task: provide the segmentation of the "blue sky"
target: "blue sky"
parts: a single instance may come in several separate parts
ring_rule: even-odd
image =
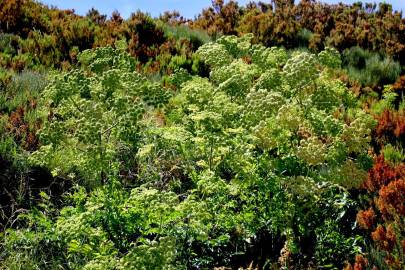
[[[92,7],[94,7],[104,14],[110,15],[114,10],[118,10],[125,19],[134,11],[138,9],[149,13],[153,16],[157,16],[167,10],[178,10],[181,14],[187,18],[192,18],[202,10],[202,8],[210,6],[212,2],[209,0],[41,0],[39,1],[49,5],[53,5],[65,9],[74,9],[79,14],[84,15]],[[387,0],[386,2],[391,3],[394,7],[394,9],[405,11],[405,0]],[[340,2],[349,3],[357,2],[359,0],[325,0],[322,2],[336,3]],[[249,2],[249,0],[240,0],[239,3],[242,4]],[[365,2],[372,2],[376,0],[362,1]],[[270,2],[265,0],[262,2]],[[379,2],[381,1],[377,0],[375,1]]]

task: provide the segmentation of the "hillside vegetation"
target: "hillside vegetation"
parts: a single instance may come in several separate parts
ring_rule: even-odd
[[[240,7],[236,2],[217,0],[193,20],[184,19],[178,12],[166,12],[156,19],[137,10],[126,21],[115,11],[109,19],[92,8],[85,17],[68,10],[60,10],[29,0],[7,0],[0,2],[0,269],[328,269],[365,270],[403,269],[405,258],[405,105],[404,98],[405,20],[387,4],[328,5],[309,0],[303,0],[297,5],[287,0],[252,3]]]

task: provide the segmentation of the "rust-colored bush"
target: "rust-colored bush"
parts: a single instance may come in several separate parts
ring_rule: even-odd
[[[366,269],[366,268],[368,265],[368,260],[361,255],[356,255],[355,263],[354,268],[354,270],[361,270]]]
[[[376,217],[376,215],[373,209],[371,208],[367,209],[369,210],[361,210],[357,215],[357,221],[360,227],[364,229],[370,229],[374,226]]]
[[[389,143],[394,144],[397,142],[401,143],[403,148],[405,145],[405,111],[399,111],[385,110],[381,115],[376,117],[378,123],[373,135],[374,139],[380,147],[385,144]]]
[[[10,114],[8,124],[6,127],[8,132],[12,134],[17,142],[20,144],[23,149],[28,150],[35,150],[38,145],[38,137],[36,136],[36,132],[40,127],[39,123],[30,124],[25,121],[24,117],[28,109],[32,109],[36,107],[36,101],[30,101],[29,104],[30,107],[26,108],[20,106],[14,111]]]
[[[386,185],[393,181],[401,179],[405,176],[405,164],[401,164],[397,166],[393,166],[387,163],[382,155],[381,155],[376,159],[374,167],[369,171],[367,180],[362,185],[370,192],[375,192],[379,190]]]
[[[393,218],[398,215],[401,216],[405,216],[405,178],[390,182],[388,185],[382,187],[379,192],[379,196],[376,202],[377,207],[382,214],[385,219]]]
[[[211,35],[216,36],[222,34],[237,34],[236,28],[240,19],[242,11],[238,5],[236,1],[230,1],[225,4],[223,0],[214,0],[211,7],[204,9],[194,22],[192,22],[192,27],[205,30]]]
[[[391,225],[389,225],[387,229],[383,226],[379,224],[375,231],[371,233],[372,238],[376,243],[379,248],[385,251],[391,252],[393,249],[395,245],[396,241],[396,236],[394,231],[393,230]]]
[[[364,270],[368,269],[367,267],[369,264],[368,259],[366,258],[362,255],[356,255],[355,259],[355,263],[353,265],[349,264],[343,269],[346,270]]]
[[[368,190],[371,200],[369,209],[360,211],[357,215],[357,221],[360,228],[370,233],[370,237],[374,243],[374,247],[383,259],[388,269],[403,269],[404,263],[401,259],[405,244],[405,229],[402,222],[405,216],[405,163],[395,165],[387,163],[382,155],[376,158],[374,166],[369,172],[368,177],[363,186]],[[356,268],[347,268],[351,270]],[[376,223],[379,226],[375,227]]]
[[[405,92],[405,75],[402,75],[393,85],[393,89],[394,91],[402,93]]]

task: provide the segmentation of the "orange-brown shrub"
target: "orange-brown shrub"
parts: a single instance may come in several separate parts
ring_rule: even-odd
[[[405,164],[401,164],[397,166],[393,166],[385,162],[384,156],[380,155],[376,160],[374,165],[372,169],[368,172],[368,177],[364,183],[363,182],[363,186],[370,192],[375,192],[381,189],[383,186],[387,185],[391,182],[399,179],[405,177]]]
[[[357,221],[360,227],[364,229],[370,229],[374,226],[376,217],[376,215],[373,209],[371,208],[367,209],[369,210],[362,210],[358,212],[357,217]]]
[[[405,145],[405,110],[401,111],[385,110],[381,115],[376,117],[378,123],[373,135],[376,142],[381,146],[389,143],[394,144],[397,142],[401,143],[403,148]]]
[[[14,136],[15,140],[26,150],[34,150],[38,145],[38,138],[35,132],[39,129],[40,125],[38,122],[31,125],[24,120],[24,117],[28,109],[32,109],[36,107],[36,101],[30,101],[28,105],[32,107],[25,108],[21,106],[11,113],[8,120],[8,124],[6,127],[7,131]]]
[[[376,204],[379,210],[382,214],[385,220],[395,217],[397,215],[401,216],[405,216],[405,179],[400,179],[391,182],[387,185],[382,187],[379,192],[379,196],[377,200],[376,199]]]
[[[404,251],[405,243],[404,234],[405,236],[405,229],[402,222],[403,222],[405,215],[405,164],[392,165],[387,163],[382,155],[376,158],[374,166],[369,172],[367,180],[363,184],[363,188],[367,189],[371,198],[370,203],[370,207],[366,210],[359,211],[357,215],[357,221],[360,228],[370,233],[370,237],[374,243],[373,248],[377,250],[382,258],[388,269],[402,269],[405,265],[401,257]],[[350,269],[355,269],[350,264]],[[373,257],[368,257],[369,261]]]

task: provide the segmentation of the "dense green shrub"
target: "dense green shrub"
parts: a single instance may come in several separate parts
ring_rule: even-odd
[[[197,48],[202,45],[210,41],[211,41],[211,39],[209,35],[205,32],[203,30],[193,29],[185,25],[173,25],[163,24],[162,28],[163,27],[165,34],[167,37],[177,39],[175,40],[180,40],[185,39],[190,41],[194,48],[198,49]]]
[[[398,79],[401,72],[401,65],[388,56],[382,56],[377,53],[373,53],[362,49],[358,47],[354,47],[344,52],[344,64],[347,69],[350,79],[359,82],[364,86],[374,87],[394,83]]]
[[[41,146],[28,160],[51,170],[54,175],[94,187],[88,192],[82,188],[71,194],[66,206],[58,212],[43,193],[44,202],[20,218],[20,229],[6,231],[2,237],[2,259],[4,266],[42,268],[47,265],[52,268],[109,269],[197,269],[224,266],[246,266],[251,261],[260,266],[275,264],[282,249],[290,255],[279,262],[281,266],[300,268],[310,263],[323,267],[342,267],[343,262],[361,250],[362,240],[352,228],[354,220],[352,211],[356,204],[347,189],[357,187],[365,178],[368,167],[367,153],[374,120],[357,107],[354,97],[342,83],[330,76],[329,68],[338,66],[341,56],[330,47],[318,55],[302,52],[288,53],[282,49],[251,46],[250,37],[222,37],[215,43],[208,43],[200,47],[196,55],[204,58],[211,70],[209,78],[188,75],[183,68],[171,76],[176,93],[172,94],[158,84],[149,81],[135,71],[135,61],[122,50],[107,47],[83,52],[78,57],[80,68],[66,73],[53,75],[39,102],[42,114],[48,116],[39,132]],[[274,238],[272,247],[264,248],[264,240]]]
[[[108,177],[114,177],[121,169],[121,157],[137,150],[138,127],[138,121],[142,116],[147,106],[160,106],[165,103],[170,96],[169,92],[164,90],[161,86],[148,81],[141,75],[135,71],[135,61],[125,52],[108,47],[80,53],[78,57],[81,68],[52,76],[48,86],[42,93],[40,101],[41,112],[46,118],[39,133],[41,146],[39,150],[33,153],[29,160],[35,165],[49,168],[55,176],[62,176],[71,179],[78,178],[90,185],[98,184]]]

